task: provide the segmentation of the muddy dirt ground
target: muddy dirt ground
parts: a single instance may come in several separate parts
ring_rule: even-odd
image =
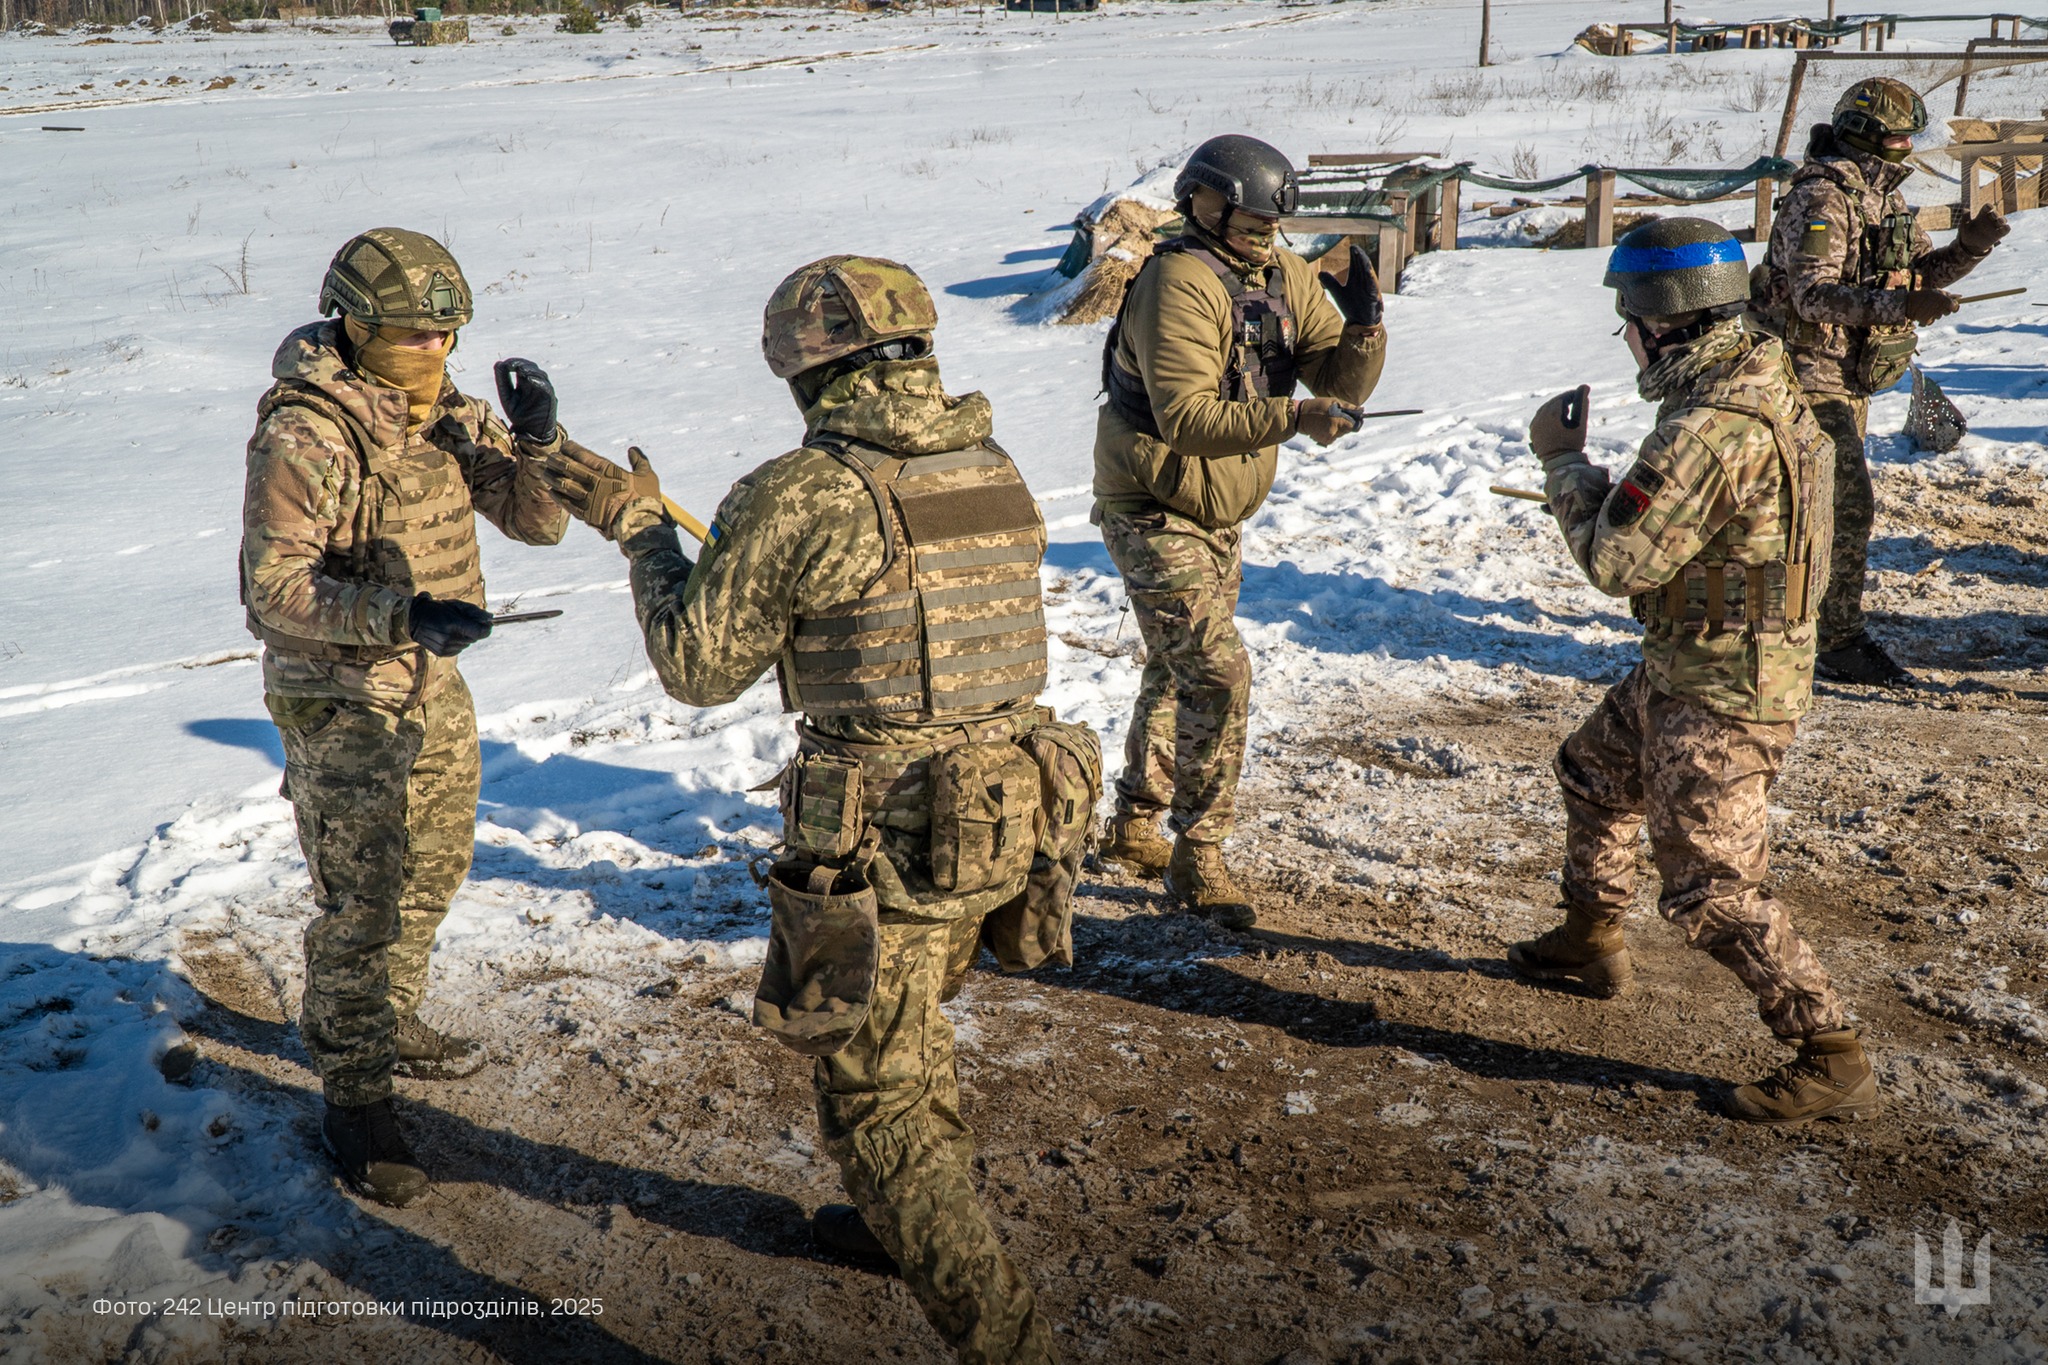
[[[2048,857],[2040,847],[2048,737],[2048,494],[2035,482],[1916,471],[1884,473],[1875,626],[1926,684],[1913,694],[1827,689],[1774,794],[1776,886],[1869,1032],[1886,1093],[1882,1116],[1860,1124],[1757,1131],[1721,1119],[1717,1093],[1784,1060],[1734,980],[1657,917],[1648,859],[1631,927],[1637,990],[1612,1003],[1529,987],[1505,972],[1503,946],[1552,922],[1562,824],[1548,757],[1607,682],[1514,675],[1504,699],[1371,699],[1341,722],[1256,737],[1235,856],[1259,903],[1259,928],[1230,934],[1171,908],[1153,886],[1101,871],[1083,885],[1074,968],[1010,978],[980,969],[952,1007],[983,1192],[1008,1247],[1031,1273],[1069,1361],[2010,1361],[2048,1359],[2047,1021]],[[412,1133],[439,1181],[432,1197],[402,1212],[361,1205],[343,1253],[278,1267],[310,1297],[600,1299],[602,1315],[521,1322],[300,1326],[225,1345],[239,1359],[756,1362],[924,1361],[945,1358],[900,1282],[811,1252],[805,1214],[837,1196],[837,1170],[817,1152],[806,1065],[745,1023],[753,974],[654,960],[631,982],[529,971],[495,996],[437,1004],[488,1039],[503,1063],[462,1083],[400,1083]],[[205,1083],[295,1094],[313,1161],[318,1092],[285,1019],[293,984],[225,939],[184,954],[210,1006],[185,1026],[203,1040]],[[1915,1302],[1913,1234],[1927,1237],[1939,1285],[1943,1226],[1953,1217],[1970,1247],[1992,1234],[1991,1302],[1954,1312]]]

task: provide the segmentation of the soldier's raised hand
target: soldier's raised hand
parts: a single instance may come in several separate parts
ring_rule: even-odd
[[[513,434],[538,445],[553,441],[557,428],[557,396],[549,376],[537,363],[522,358],[509,358],[495,362],[494,373],[500,401]]]
[[[630,471],[565,437],[558,453],[543,457],[541,468],[555,499],[575,516],[609,539],[617,539],[618,519],[630,504],[645,499],[661,500],[661,488],[649,461],[637,446],[629,448]]]
[[[1963,222],[1957,230],[1957,240],[1965,249],[1977,254],[1988,254],[2011,230],[2010,225],[1999,211],[1991,205],[1987,204],[1980,207],[1973,216]]]
[[[1903,305],[1907,318],[1915,324],[1926,325],[1946,317],[1958,311],[1959,304],[1953,295],[1939,289],[1914,289],[1907,293]]]
[[[1560,394],[1547,401],[1535,414],[1530,425],[1530,446],[1548,470],[1554,460],[1567,463],[1569,457],[1581,454],[1586,447],[1589,386],[1581,385],[1577,389]]]
[[[1383,300],[1377,280],[1364,250],[1355,244],[1350,247],[1349,265],[1346,279],[1341,284],[1332,272],[1322,272],[1319,277],[1321,284],[1330,293],[1346,323],[1357,326],[1379,326],[1383,320]]]

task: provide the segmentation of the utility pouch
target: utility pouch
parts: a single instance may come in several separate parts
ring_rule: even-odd
[[[1891,327],[1872,327],[1864,337],[1855,377],[1860,390],[1874,395],[1889,389],[1906,375],[1917,349],[1917,332],[1912,326]]]
[[[755,996],[753,1022],[799,1053],[811,1056],[829,1055],[843,1049],[862,1026],[872,1004],[880,965],[877,895],[861,871],[785,860],[771,868],[766,884],[771,908],[771,928],[768,950]]]
[[[944,751],[931,760],[933,782],[930,855],[933,884],[940,890],[965,894],[1012,881],[1026,874],[1036,850],[1040,792],[1039,771],[1031,756],[1016,744],[1005,740],[964,744]]]
[[[864,827],[862,769],[856,759],[830,754],[799,754],[784,772],[779,794],[784,824],[784,841],[792,852],[822,859],[838,858],[853,851]]]
[[[983,921],[982,940],[1005,971],[1027,971],[1049,961],[1062,966],[1072,965],[1072,901],[1093,826],[1094,809],[1101,797],[1102,756],[1099,739],[1088,726],[1047,720],[1017,741],[1039,766],[1041,811],[1039,839],[1024,892],[992,913]]]

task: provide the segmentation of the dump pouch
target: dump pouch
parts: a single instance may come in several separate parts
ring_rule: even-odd
[[[1023,893],[992,912],[983,922],[982,940],[1005,971],[1027,971],[1049,961],[1061,966],[1072,966],[1072,903],[1102,790],[1102,758],[1099,737],[1086,725],[1046,720],[1018,740],[1019,744],[1039,766],[1041,815],[1038,844]]]
[[[754,1005],[753,1022],[799,1053],[811,1056],[829,1055],[843,1049],[860,1029],[872,1004],[879,968],[878,908],[876,894],[859,871],[784,860],[771,869],[766,883],[771,907],[771,934]]]
[[[783,774],[779,793],[786,845],[794,853],[822,859],[839,858],[853,851],[863,830],[863,777],[860,763],[854,758],[822,753],[798,753]]]
[[[941,891],[968,893],[1023,878],[1037,849],[1040,779],[1036,762],[1018,745],[1006,740],[965,744],[943,751],[930,762],[933,780],[930,857],[933,883]]]
[[[1863,338],[1854,379],[1863,392],[1874,394],[1888,390],[1906,375],[1917,349],[1917,332],[1911,325],[1872,327]]]

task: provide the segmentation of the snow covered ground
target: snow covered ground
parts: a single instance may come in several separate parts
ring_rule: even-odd
[[[914,264],[941,300],[940,361],[953,392],[981,388],[1047,512],[1055,706],[1119,743],[1136,676],[1119,583],[1086,520],[1100,330],[1034,324],[1025,300],[1063,250],[1074,211],[1228,129],[1263,135],[1294,154],[1399,147],[1554,173],[1589,160],[1740,164],[1767,148],[1789,52],[1599,60],[1566,46],[1581,26],[1643,3],[1497,3],[1495,72],[1474,74],[1475,5],[1389,0],[1370,4],[1116,4],[1091,17],[782,10],[746,18],[647,11],[645,27],[571,38],[538,21],[474,22],[466,48],[396,48],[368,21],[222,35],[0,36],[0,147],[13,187],[0,218],[0,979],[0,1312],[59,1360],[83,1302],[199,1294],[277,1301],[302,1265],[361,1221],[305,1158],[306,1134],[262,1095],[174,1084],[192,957],[229,942],[293,998],[304,882],[233,581],[244,442],[277,339],[310,316],[321,269],[349,233],[386,222],[435,232],[463,259],[479,308],[455,361],[459,383],[487,394],[491,359],[525,354],[555,374],[568,428],[600,451],[645,446],[677,500],[707,514],[731,480],[792,443],[796,412],[758,357],[759,306],[788,269],[831,251],[872,251]],[[1541,514],[1487,494],[1488,483],[1537,484],[1524,423],[1541,398],[1579,381],[1595,386],[1595,454],[1618,465],[1648,427],[1600,280],[1602,253],[1477,250],[1420,258],[1389,302],[1390,362],[1375,405],[1426,409],[1321,449],[1290,448],[1272,500],[1250,526],[1241,623],[1260,664],[1254,735],[1336,722],[1390,697],[1501,695],[1533,679],[1601,679],[1624,666],[1633,636],[1624,612],[1580,584]],[[483,722],[485,783],[476,871],[441,936],[436,994],[483,1001],[564,966],[628,996],[688,966],[743,967],[760,957],[765,916],[743,864],[777,837],[771,798],[749,793],[792,748],[771,688],[707,712],[663,699],[640,655],[618,555],[580,527],[556,550],[485,541],[493,600],[563,607],[559,620],[507,629],[463,658]],[[1979,306],[1926,333],[1923,357],[1975,426],[1959,453],[1935,463],[1880,443],[1880,458],[1966,472],[2048,466],[2042,315],[2023,298]],[[2028,214],[1972,290],[2035,282],[2048,214]],[[154,1315],[141,1348],[203,1352],[214,1324]],[[1874,403],[1873,432],[1900,429],[1903,393]]]

